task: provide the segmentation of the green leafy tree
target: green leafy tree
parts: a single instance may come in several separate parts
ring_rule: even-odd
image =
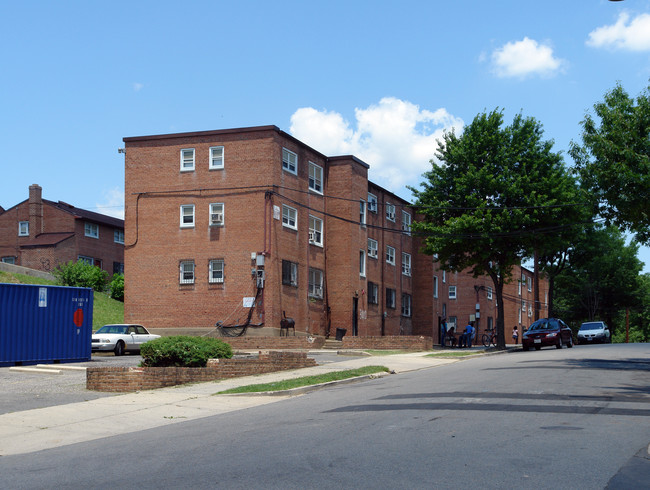
[[[445,133],[438,146],[439,165],[432,161],[432,169],[425,174],[422,190],[412,189],[421,218],[413,224],[413,230],[424,238],[423,252],[437,255],[441,265],[448,271],[468,270],[475,276],[488,275],[493,281],[498,307],[496,325],[499,348],[505,348],[503,287],[512,277],[512,269],[525,258],[531,256],[535,248],[546,242],[549,231],[575,220],[573,203],[575,182],[564,167],[561,155],[552,151],[553,142],[542,140],[543,130],[535,119],[517,115],[510,126],[503,126],[503,115],[500,110],[478,114],[459,137],[454,131]]]
[[[629,308],[637,309],[642,306],[644,289],[640,274],[642,263],[637,257],[638,246],[635,242],[626,246],[624,235],[615,227],[595,226],[585,231],[570,253],[568,266],[557,278],[557,291],[559,299],[558,310],[565,320],[576,323],[589,320],[604,320],[614,331],[619,331],[622,326],[619,315]]]
[[[107,272],[100,268],[87,263],[83,261],[71,262],[60,264],[53,270],[53,274],[61,285],[79,287],[86,287],[91,288],[95,291],[102,292],[105,290],[108,276]]]
[[[110,295],[113,299],[124,302],[124,276],[121,274],[114,274],[111,279],[109,287],[110,289]]]
[[[606,94],[603,101],[594,105],[595,117],[587,113],[582,123],[582,145],[572,142],[570,153],[576,164],[576,170],[579,174],[583,184],[593,198],[597,213],[612,223],[635,234],[638,242],[646,244],[650,243],[650,208],[647,203],[650,196],[650,93],[647,88],[634,100],[618,83],[615,88]]]

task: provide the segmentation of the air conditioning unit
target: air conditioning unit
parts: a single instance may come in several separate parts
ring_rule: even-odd
[[[211,218],[213,224],[222,223],[223,223],[223,213],[212,213]]]
[[[411,268],[409,267],[403,267],[403,273],[406,275],[411,275]]]
[[[309,232],[308,237],[309,235],[309,242],[311,243],[315,243],[316,241],[316,233],[314,232]]]
[[[368,256],[373,258],[377,258],[377,250],[369,250],[368,252]]]
[[[390,220],[394,221],[395,219],[395,213],[393,212],[388,212],[387,214],[387,218]]]
[[[316,287],[314,290],[314,296],[321,298],[323,295],[323,291],[321,287]]]
[[[529,306],[528,313],[528,317],[532,317],[533,315],[533,313],[532,306]]]

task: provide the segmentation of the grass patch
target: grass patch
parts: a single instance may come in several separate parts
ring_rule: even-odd
[[[108,294],[95,292],[93,306],[93,331],[106,324],[113,323],[124,323],[124,305],[122,302],[112,299]],[[0,283],[23,284],[50,285],[57,285],[56,281],[48,280],[21,274],[17,274],[0,271]]]
[[[424,357],[464,357],[476,355],[482,355],[485,351],[471,351],[446,351],[428,354]]]
[[[382,372],[389,372],[389,369],[383,366],[368,366],[351,370],[330,372],[319,375],[309,376],[269,383],[249,385],[218,392],[217,394],[249,393],[275,391],[282,391],[305,386],[308,386],[341,380],[372,374]]]

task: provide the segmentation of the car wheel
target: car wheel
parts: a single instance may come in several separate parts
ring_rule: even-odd
[[[116,345],[115,349],[114,350],[115,356],[121,356],[123,355],[125,350],[124,347],[124,342],[120,340]]]
[[[573,342],[573,338],[571,337],[569,340],[568,345],[567,343],[567,348],[572,348],[574,344]]]
[[[560,334],[558,341],[557,345],[556,343],[556,348],[558,349],[562,349],[563,345],[562,338]]]
[[[541,348],[541,346],[537,345],[534,347],[536,348],[534,349],[539,351]]]
[[[529,347],[525,345],[522,345],[523,352],[524,351],[529,351]]]

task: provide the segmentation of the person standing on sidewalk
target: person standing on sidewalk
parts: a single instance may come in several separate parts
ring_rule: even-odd
[[[516,325],[515,325],[512,333],[513,339],[515,344],[518,344],[518,330]]]

